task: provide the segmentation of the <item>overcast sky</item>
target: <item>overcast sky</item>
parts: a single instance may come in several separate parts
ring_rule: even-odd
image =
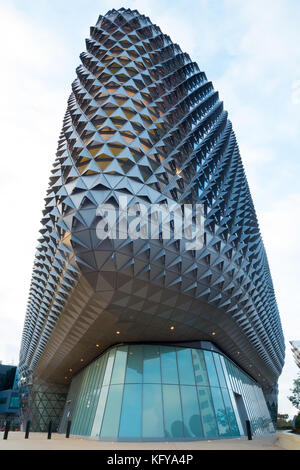
[[[145,14],[197,61],[220,94],[235,129],[267,252],[286,341],[286,363],[280,379],[279,411],[294,415],[296,411],[286,397],[298,371],[290,351],[289,340],[300,339],[300,320],[299,316],[300,294],[299,215],[300,209],[300,138],[300,0],[143,0],[133,1],[81,0],[0,0],[0,58],[1,62],[0,93],[1,169],[0,175],[1,221],[0,346],[0,359],[4,363],[17,363],[35,250],[46,191],[68,97],[79,61],[79,53],[85,49],[85,39],[89,34],[89,27],[95,24],[99,14],[105,14],[110,8],[131,7]]]

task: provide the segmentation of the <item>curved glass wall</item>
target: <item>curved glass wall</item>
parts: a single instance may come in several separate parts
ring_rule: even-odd
[[[264,397],[261,389],[254,380],[221,354],[213,351],[161,345],[123,345],[111,349],[79,373],[72,381],[61,427],[62,432],[67,419],[72,419],[71,433],[76,435],[89,436],[100,439],[123,440],[172,440],[212,439],[236,437],[244,434],[244,419],[250,419],[254,435],[274,431]]]

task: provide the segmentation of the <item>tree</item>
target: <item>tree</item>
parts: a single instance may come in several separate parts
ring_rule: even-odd
[[[298,377],[299,378],[294,379],[293,384],[293,388],[289,390],[292,392],[292,395],[287,398],[291,401],[291,402],[295,408],[297,408],[300,412],[300,373]]]
[[[281,429],[288,429],[292,427],[292,423],[290,419],[289,421],[289,415],[287,414],[278,414],[277,419],[277,427]]]

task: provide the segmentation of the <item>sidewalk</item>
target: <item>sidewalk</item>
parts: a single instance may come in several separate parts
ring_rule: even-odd
[[[3,432],[0,432],[0,451],[5,450],[110,450],[114,451],[121,450],[180,450],[184,451],[193,450],[282,450],[278,443],[278,438],[275,434],[259,437],[254,437],[252,441],[249,441],[245,438],[217,440],[213,441],[170,442],[140,442],[136,443],[122,442],[104,442],[85,439],[78,437],[72,436],[67,440],[64,435],[58,434],[52,434],[52,440],[47,440],[47,433],[30,433],[29,439],[25,441],[23,432],[10,432],[7,440],[3,440]]]

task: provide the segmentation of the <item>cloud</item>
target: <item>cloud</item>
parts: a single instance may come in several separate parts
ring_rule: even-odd
[[[296,79],[292,84],[292,103],[296,105],[299,104],[300,104],[300,79]]]
[[[274,201],[270,209],[266,210],[262,210],[259,214],[260,226],[267,252],[274,285],[279,309],[281,315],[287,350],[286,351],[286,363],[279,381],[279,410],[286,412],[292,415],[297,412],[286,398],[292,385],[292,380],[296,377],[299,370],[296,365],[290,349],[289,341],[300,338],[300,325],[299,316],[300,294],[299,286],[300,268],[299,234],[300,230],[300,192],[288,195],[285,199]]]

